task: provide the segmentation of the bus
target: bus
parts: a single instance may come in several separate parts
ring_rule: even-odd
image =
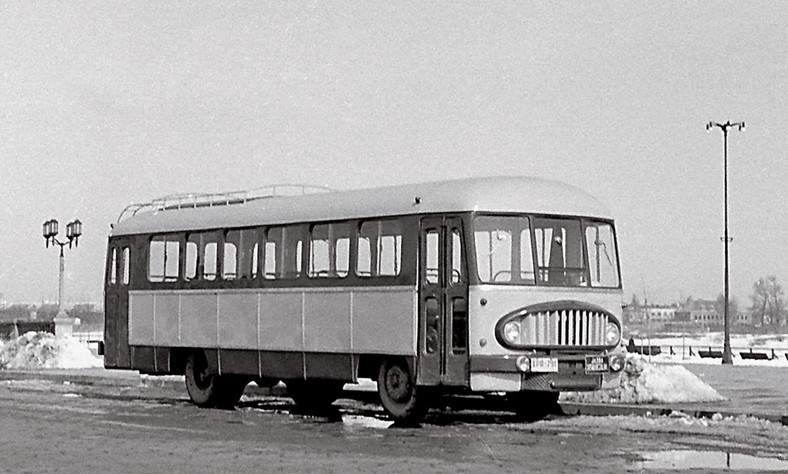
[[[614,219],[598,200],[575,187],[548,180],[524,177],[487,177],[343,191],[283,192],[277,187],[265,192],[189,195],[164,198],[127,207],[110,231],[106,261],[104,359],[105,368],[136,370],[143,374],[184,374],[190,400],[201,407],[234,407],[251,381],[263,387],[283,382],[295,403],[309,409],[329,406],[342,394],[343,385],[363,379],[375,380],[383,410],[397,422],[419,423],[438,396],[476,394],[503,397],[514,412],[537,420],[556,408],[560,391],[591,391],[620,374],[626,360],[620,350],[622,291]]]

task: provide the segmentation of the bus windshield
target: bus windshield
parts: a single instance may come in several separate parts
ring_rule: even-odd
[[[582,287],[619,287],[619,273],[613,223],[578,218],[480,215],[474,218],[473,225],[477,276],[482,283],[517,285],[532,285]]]

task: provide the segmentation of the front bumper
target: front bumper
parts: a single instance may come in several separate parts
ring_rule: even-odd
[[[482,392],[536,390],[541,391],[588,391],[597,390],[602,387],[603,375],[616,374],[612,371],[588,373],[586,364],[588,360],[585,354],[572,355],[557,355],[551,356],[558,359],[557,371],[544,373],[524,372],[518,362],[521,355],[486,356],[472,356],[470,361],[471,383],[471,390]],[[604,353],[603,357],[615,357]]]

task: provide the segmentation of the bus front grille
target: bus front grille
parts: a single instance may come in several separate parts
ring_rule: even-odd
[[[521,344],[529,346],[605,346],[605,330],[610,316],[601,311],[572,309],[570,310],[550,310],[531,312],[524,315],[521,324],[522,329]]]

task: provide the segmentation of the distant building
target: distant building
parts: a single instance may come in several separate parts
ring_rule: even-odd
[[[657,323],[671,322],[675,319],[677,307],[673,305],[642,305],[635,303],[624,306],[623,313],[624,323],[636,324]]]
[[[739,312],[734,319],[733,323],[737,325],[744,325],[748,326],[753,324],[753,317],[751,312],[747,311],[748,312]]]
[[[723,325],[723,315],[718,312],[716,302],[711,300],[690,300],[675,313],[675,321],[695,325],[706,326]]]

